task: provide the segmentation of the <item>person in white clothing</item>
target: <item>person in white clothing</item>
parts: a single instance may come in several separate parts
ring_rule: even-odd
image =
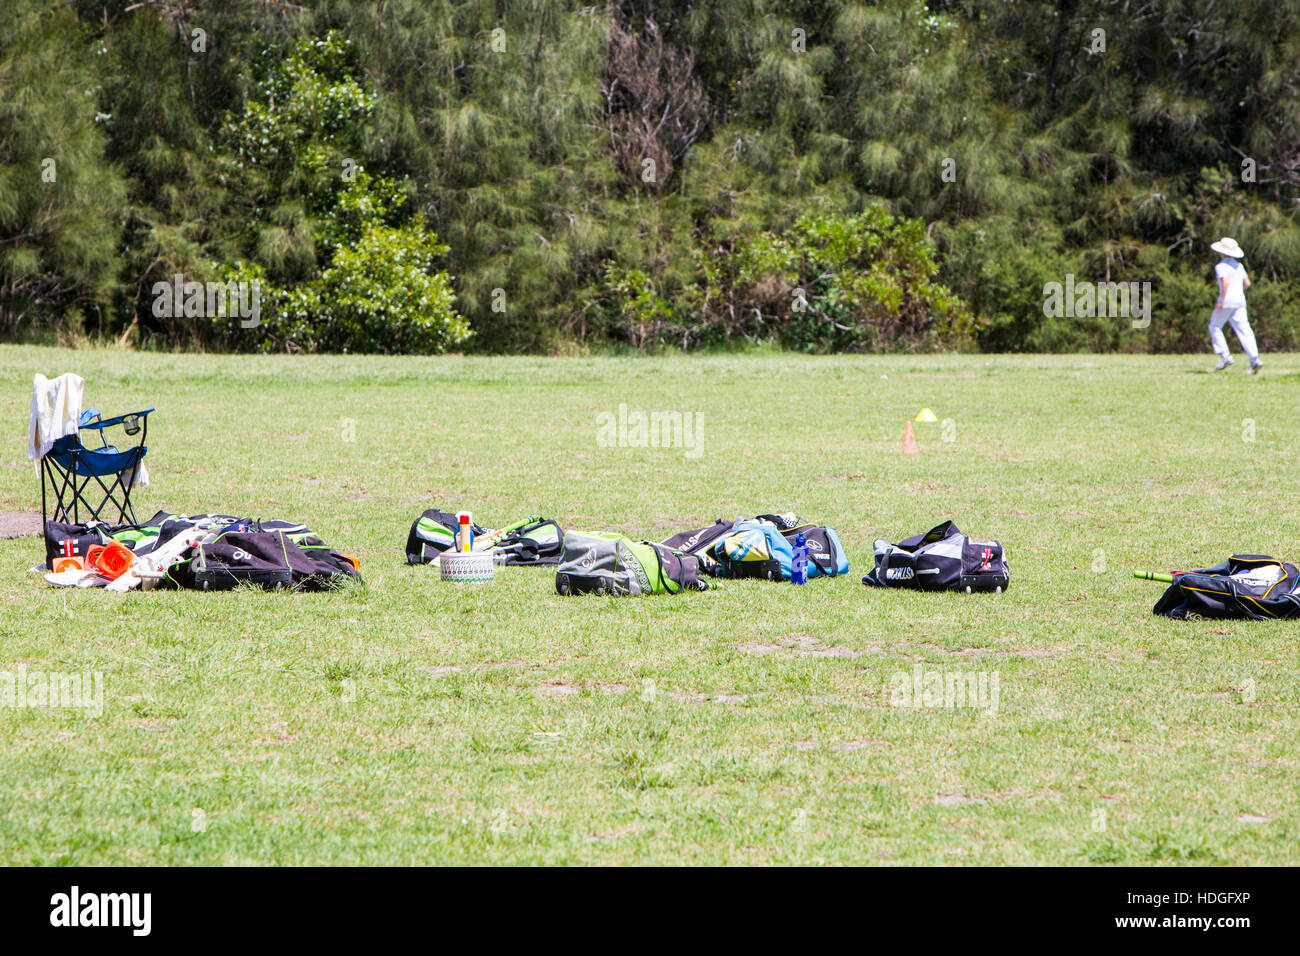
[[[1218,291],[1218,297],[1209,325],[1212,347],[1219,359],[1215,371],[1226,369],[1233,363],[1223,331],[1224,323],[1230,324],[1251,364],[1248,374],[1257,374],[1262,365],[1253,331],[1248,321],[1245,294],[1251,283],[1244,267],[1240,261],[1244,254],[1238,243],[1230,237],[1223,237],[1210,248],[1221,256],[1215,269]]]

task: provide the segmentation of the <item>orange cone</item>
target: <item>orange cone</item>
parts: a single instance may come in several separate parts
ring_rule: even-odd
[[[906,421],[902,445],[902,454],[917,454],[919,452],[911,421]]]

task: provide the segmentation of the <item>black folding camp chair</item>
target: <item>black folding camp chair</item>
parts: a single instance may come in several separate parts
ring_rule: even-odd
[[[98,409],[88,409],[82,413],[79,422],[80,431],[96,431],[102,444],[100,448],[87,448],[81,441],[80,432],[56,440],[48,453],[41,458],[42,510],[44,520],[78,523],[93,520],[108,520],[101,516],[110,503],[117,511],[117,522],[139,527],[130,498],[137,472],[147,452],[147,416],[156,409],[151,408],[102,421]],[[103,430],[118,425],[131,437],[140,435],[136,445],[122,449],[108,443]],[[52,514],[47,507],[47,501],[52,498],[54,505]]]

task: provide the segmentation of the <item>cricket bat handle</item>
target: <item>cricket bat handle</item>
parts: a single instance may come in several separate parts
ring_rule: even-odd
[[[1133,576],[1138,579],[1168,583],[1174,582],[1174,574],[1170,572],[1133,571]]]

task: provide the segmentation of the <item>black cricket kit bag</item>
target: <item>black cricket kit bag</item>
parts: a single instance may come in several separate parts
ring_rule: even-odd
[[[202,590],[230,590],[242,584],[250,584],[269,589],[290,588],[306,591],[328,590],[359,576],[353,563],[312,535],[291,535],[282,531],[233,531],[218,535],[214,541],[197,545],[190,560],[172,566],[166,576],[175,585]]]
[[[558,565],[561,560],[564,542],[564,531],[556,521],[539,516],[534,516],[492,534],[492,551],[504,555],[504,564],[525,566],[540,565]]]
[[[58,559],[65,557],[85,558],[91,547],[108,545],[113,539],[113,534],[131,527],[126,525],[112,526],[100,523],[84,523],[61,522],[51,520],[44,523],[44,537],[47,569],[53,570]]]
[[[663,546],[677,553],[693,555],[699,560],[700,570],[707,574],[718,574],[720,570],[719,562],[712,556],[711,548],[719,541],[734,530],[736,522],[719,519],[709,526],[676,534],[660,542]]]
[[[700,554],[733,529],[736,522],[719,519],[709,526],[676,534],[660,542],[664,546],[681,553]]]
[[[1300,617],[1300,573],[1295,565],[1265,555],[1234,555],[1221,564],[1207,569],[1175,573],[1174,580],[1153,608],[1153,613],[1179,619],[1243,619],[1258,620],[1291,619]]]
[[[530,516],[498,530],[486,529],[475,523],[471,525],[475,542],[473,550],[500,552],[506,565],[555,565],[560,563],[564,533],[556,521],[539,516]],[[435,509],[427,510],[414,522],[408,535],[405,552],[409,565],[435,562],[442,553],[453,550],[458,523],[456,514]]]
[[[457,515],[434,508],[426,510],[413,524],[408,535],[405,553],[409,564],[420,564],[436,561],[443,552],[453,549],[458,525]],[[476,540],[484,534],[484,528],[472,523],[471,528]]]
[[[875,567],[861,581],[868,586],[907,588],[928,591],[955,590],[970,592],[1006,590],[1009,584],[1009,570],[1000,541],[978,541],[966,535],[950,520],[923,534],[908,538],[896,544],[880,539],[875,542]]]
[[[147,554],[159,543],[160,529],[165,530],[167,524],[174,516],[160,511],[141,525],[124,524],[112,525],[97,521],[82,523],[47,521],[44,527],[46,566],[52,570],[57,559],[65,557],[78,557],[84,559],[92,546],[106,546],[116,540],[126,545],[137,555]]]

